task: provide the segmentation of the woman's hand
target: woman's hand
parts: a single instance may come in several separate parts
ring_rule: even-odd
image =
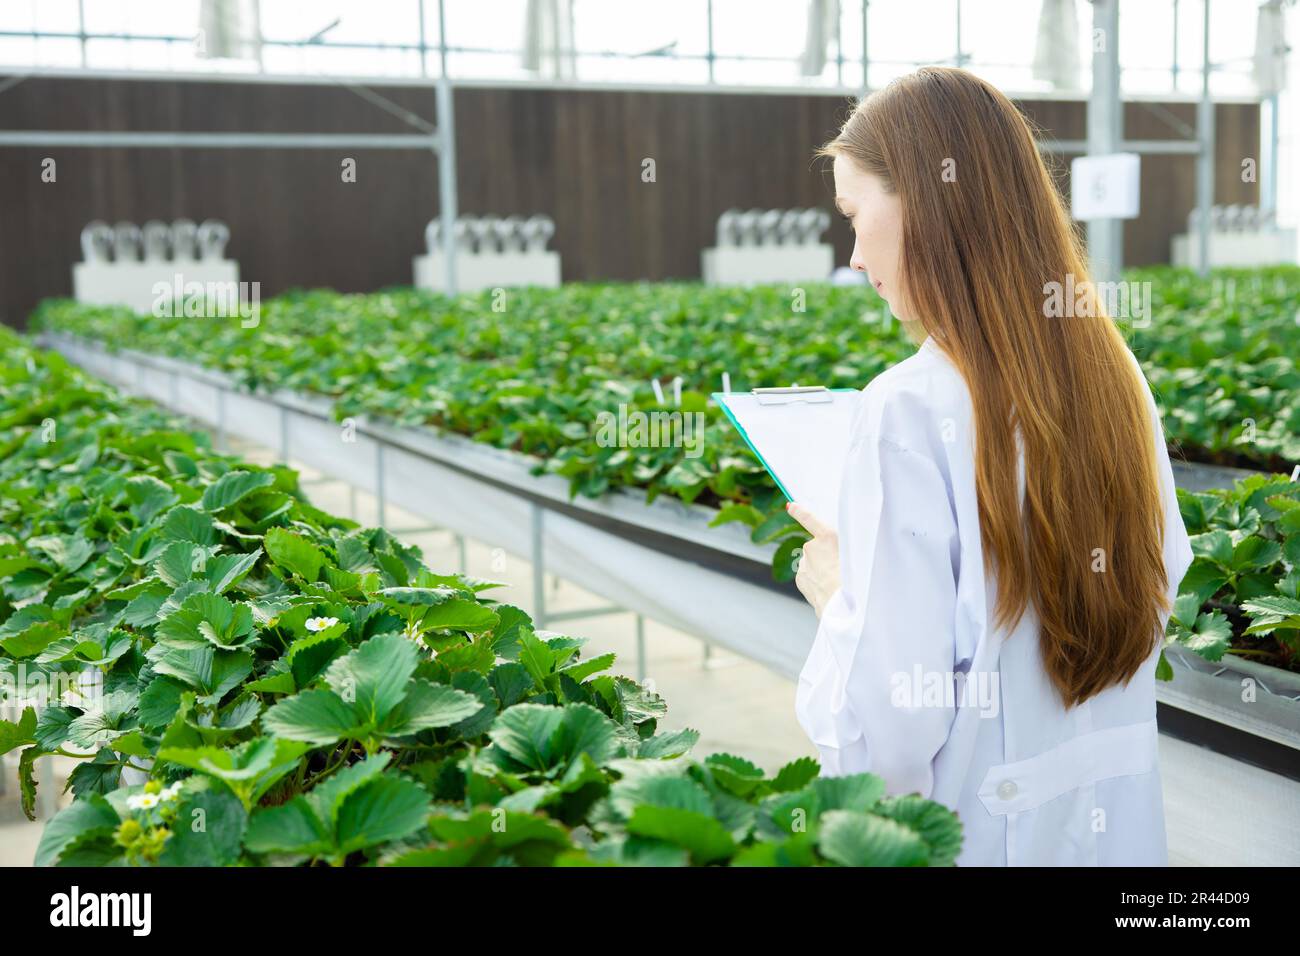
[[[825,525],[814,515],[800,504],[790,502],[787,506],[788,513],[815,537],[804,544],[798,561],[795,582],[798,588],[813,608],[819,620],[829,599],[840,586],[839,548],[836,530]]]

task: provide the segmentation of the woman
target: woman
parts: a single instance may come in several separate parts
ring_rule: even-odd
[[[1179,513],[1159,416],[1140,368],[1112,320],[1099,312],[1076,235],[1024,118],[1001,92],[964,70],[926,67],[863,100],[822,154],[833,158],[837,205],[856,233],[851,267],[864,272],[920,347],[916,354],[878,376],[863,390],[843,476],[838,528],[828,528],[796,502],[790,512],[814,534],[800,560],[796,582],[819,616],[819,629],[798,684],[796,711],[830,775],[873,771],[895,795],[916,792],[956,809],[964,825],[963,865],[1165,865],[1167,856],[1158,766],[1154,672],[1169,611],[1192,555]],[[1060,314],[1060,290],[1069,280],[1078,297]]]

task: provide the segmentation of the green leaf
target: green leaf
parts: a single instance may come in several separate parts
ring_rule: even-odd
[[[1207,558],[1196,558],[1190,567],[1179,586],[1179,593],[1194,595],[1198,606],[1205,603],[1228,583],[1229,576],[1217,565]]]
[[[345,854],[407,837],[423,827],[431,808],[431,801],[426,791],[416,783],[402,777],[384,776],[370,781],[345,797],[338,809],[335,840],[339,854]]]
[[[1222,529],[1190,536],[1189,540],[1194,556],[1205,558],[1225,568],[1230,567],[1233,557],[1233,546],[1232,539],[1228,532]]]
[[[828,860],[843,866],[862,867],[924,866],[928,860],[929,851],[925,842],[919,834],[898,821],[870,814],[844,810],[832,810],[823,814],[818,820],[817,843],[819,853]]]
[[[698,865],[705,865],[730,857],[735,850],[735,844],[731,836],[718,820],[700,813],[675,807],[642,805],[636,807],[627,823],[628,832],[639,836],[657,839],[683,847],[690,853],[692,861]]]
[[[28,706],[23,711],[17,723],[4,720],[0,720],[0,755],[5,754],[19,747],[34,743],[37,724],[37,717],[34,707]]]
[[[1232,635],[1232,625],[1223,613],[1213,612],[1198,617],[1193,628],[1179,632],[1177,636],[1178,642],[1211,662],[1220,660],[1228,648]]]
[[[732,522],[740,522],[752,528],[760,524],[763,520],[763,514],[751,505],[734,503],[727,505],[720,509],[717,516],[709,522],[709,527],[717,527]]]
[[[754,791],[764,778],[763,771],[747,760],[730,754],[719,753],[708,756],[704,762],[719,785],[731,793],[743,797]]]
[[[381,721],[377,722],[377,729],[388,737],[409,736],[421,730],[450,726],[475,715],[483,708],[483,703],[475,695],[441,684],[433,684],[421,679],[414,679],[408,684],[402,701]]]
[[[216,535],[211,516],[190,506],[178,506],[169,511],[161,532],[163,539],[188,542],[202,546],[210,546],[216,542]]]
[[[401,701],[418,664],[418,653],[413,642],[399,634],[388,633],[373,637],[345,656],[332,663],[326,672],[326,680],[338,696],[353,703],[353,710],[369,724],[379,724]]]
[[[251,609],[245,604],[235,605],[225,598],[211,592],[199,592],[189,595],[183,602],[180,609],[167,615],[158,625],[155,631],[155,638],[160,644],[181,647],[203,646],[209,644],[223,651],[238,650],[252,641],[254,636],[254,623]]]
[[[214,867],[233,865],[238,859],[248,820],[248,813],[238,798],[226,790],[213,787],[204,778],[189,778],[178,799],[175,821],[158,861],[161,866]]]
[[[45,535],[27,539],[26,546],[28,550],[45,554],[63,571],[69,573],[77,571],[94,555],[94,546],[82,533],[72,535]]]
[[[1252,623],[1245,631],[1249,634],[1264,634],[1271,633],[1281,627],[1300,629],[1300,600],[1280,595],[1259,597],[1243,603],[1242,608],[1251,615]]]
[[[309,748],[302,742],[261,736],[233,748],[205,747],[162,747],[158,753],[158,760],[174,763],[214,778],[229,787],[247,808],[255,804],[274,783],[296,768],[301,757]]]
[[[364,732],[364,726],[352,707],[332,691],[320,689],[306,691],[277,702],[263,715],[262,724],[265,730],[280,737],[322,746],[335,743],[341,739],[360,737]]]
[[[802,757],[783,766],[769,786],[773,792],[784,792],[801,790],[817,778],[820,770],[818,763],[810,757]]]
[[[1277,542],[1251,535],[1239,542],[1234,549],[1231,560],[1233,570],[1238,572],[1269,567],[1281,558],[1282,548]]]
[[[253,491],[273,485],[275,481],[274,475],[266,472],[250,472],[242,470],[234,470],[227,473],[205,489],[201,501],[203,509],[210,512],[218,512],[234,504]]]
[[[620,750],[615,725],[601,712],[588,704],[573,703],[560,708],[531,704],[520,704],[501,713],[488,733],[494,744],[518,762],[534,770],[565,769],[580,754],[586,753],[598,766],[618,756]]]
[[[316,815],[310,803],[303,796],[297,796],[284,805],[256,811],[252,817],[244,842],[246,850],[255,854],[292,853],[313,856],[328,852],[333,844],[331,834]]]
[[[323,552],[301,535],[279,528],[271,528],[266,533],[264,540],[264,547],[271,560],[281,567],[310,583],[316,581],[325,562]]]
[[[913,794],[886,798],[877,805],[875,812],[903,824],[919,835],[929,848],[928,866],[954,866],[962,846],[963,826],[954,812],[936,802]]]
[[[246,554],[227,554],[217,556],[207,563],[204,572],[204,578],[211,583],[213,594],[221,594],[239,582],[251,571],[262,554],[262,550],[258,548]]]
[[[459,598],[446,601],[430,608],[420,619],[420,626],[426,630],[454,629],[477,633],[493,629],[498,621],[496,613],[490,608],[473,600]]]
[[[33,864],[39,868],[57,865],[70,850],[98,837],[111,836],[121,822],[119,815],[102,795],[93,794],[83,799],[78,799],[58,812],[43,828]]]
[[[206,704],[214,704],[252,673],[252,656],[246,651],[224,651],[211,646],[178,648],[154,648],[164,652],[151,661],[156,673],[174,678],[200,692],[200,701]]]
[[[25,749],[20,752],[18,771],[18,778],[20,793],[21,809],[29,821],[35,821],[35,802],[37,785],[34,772],[34,763],[36,758],[46,755],[39,747],[33,746]]]

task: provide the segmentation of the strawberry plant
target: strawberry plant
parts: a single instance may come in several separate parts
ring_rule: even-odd
[[[1195,557],[1184,578],[1170,621],[1167,642],[1176,642],[1215,662],[1228,653],[1287,669],[1300,670],[1300,484],[1284,476],[1260,474],[1238,482],[1233,488],[1199,493],[1178,490],[1179,506]],[[1162,668],[1163,676],[1170,676],[1167,663]]]

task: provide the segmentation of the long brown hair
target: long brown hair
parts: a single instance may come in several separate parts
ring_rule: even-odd
[[[817,150],[818,156],[844,155],[900,197],[902,213],[901,290],[912,315],[962,372],[973,400],[975,461],[984,561],[997,572],[996,624],[1013,629],[1032,599],[1040,617],[1043,666],[1068,708],[1110,686],[1128,682],[1153,651],[1160,636],[1160,613],[1168,608],[1163,553],[1163,511],[1145,384],[1126,355],[1127,344],[1091,284],[1082,245],[1038,149],[1029,123],[1000,91],[963,69],[927,67],[894,81],[860,102],[835,138]],[[1077,290],[1066,303],[1074,313],[1054,318],[1045,303],[1052,288]],[[1019,501],[1016,430],[1023,440],[1026,508]]]

